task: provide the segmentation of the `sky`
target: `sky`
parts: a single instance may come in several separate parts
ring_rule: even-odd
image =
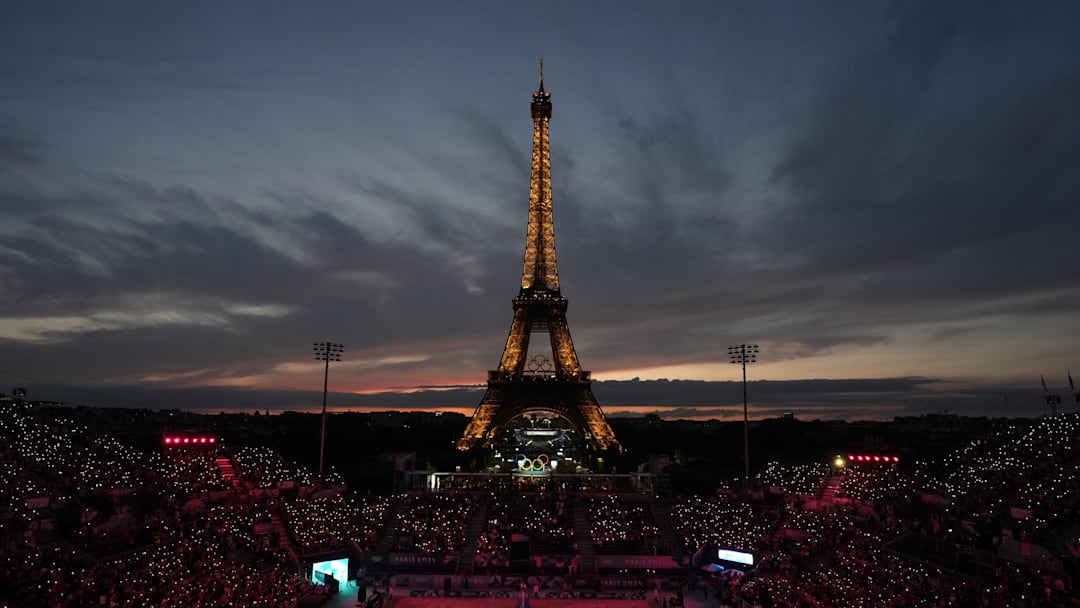
[[[319,405],[324,369],[311,353],[313,341],[343,342],[346,355],[330,368],[331,407],[361,404],[472,408],[507,339],[524,251],[532,125],[528,108],[542,54],[554,111],[551,126],[555,234],[568,321],[579,357],[608,413],[661,411],[670,416],[741,414],[741,368],[728,361],[728,345],[758,343],[760,359],[747,369],[755,416],[788,409],[833,419],[951,412],[1043,414],[1041,378],[1073,408],[1066,374],[1080,370],[1080,36],[1080,6],[1072,2],[904,2],[464,2],[112,2],[96,3],[4,2],[0,12],[0,382],[32,389],[28,397],[85,403],[200,408]]]

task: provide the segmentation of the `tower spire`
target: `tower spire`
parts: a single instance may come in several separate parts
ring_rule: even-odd
[[[534,123],[531,171],[529,217],[525,255],[521,286],[523,294],[537,292],[549,292],[554,295],[559,294],[559,281],[556,258],[552,209],[551,176],[549,138],[549,121],[552,115],[551,94],[543,89],[543,59],[541,55],[540,72],[540,88],[532,94],[531,113]]]

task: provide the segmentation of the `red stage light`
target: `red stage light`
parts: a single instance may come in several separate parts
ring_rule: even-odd
[[[880,457],[878,456],[874,456],[874,460],[875,462],[879,462],[880,461]]]
[[[210,443],[215,443],[215,438],[211,437],[209,440]]]
[[[183,439],[183,443],[189,443],[190,439],[186,437]]]
[[[168,444],[172,442],[172,439],[169,437],[165,437],[164,439],[164,443]]]
[[[207,441],[208,440],[204,437],[203,437],[199,439],[200,444],[201,443],[206,443]]]

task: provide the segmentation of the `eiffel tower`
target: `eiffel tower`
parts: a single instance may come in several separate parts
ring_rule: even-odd
[[[592,392],[590,372],[582,369],[571,338],[565,315],[569,303],[560,293],[553,224],[548,125],[552,112],[550,93],[543,88],[543,63],[541,59],[539,87],[532,97],[531,112],[534,125],[529,210],[524,263],[519,294],[513,301],[514,317],[498,368],[489,372],[487,390],[457,445],[458,449],[465,450],[478,446],[489,447],[501,429],[517,417],[533,412],[554,412],[569,422],[596,449],[622,449]],[[530,355],[530,337],[543,332],[549,335],[551,360],[544,354]]]

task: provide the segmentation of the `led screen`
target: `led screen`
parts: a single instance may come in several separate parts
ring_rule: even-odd
[[[344,584],[348,576],[348,558],[319,562],[314,564],[312,569],[311,578],[313,582],[322,582],[315,574],[320,572],[331,575],[337,580],[339,584]]]
[[[754,565],[754,558],[753,554],[727,549],[718,549],[718,558],[721,560],[750,565]]]

